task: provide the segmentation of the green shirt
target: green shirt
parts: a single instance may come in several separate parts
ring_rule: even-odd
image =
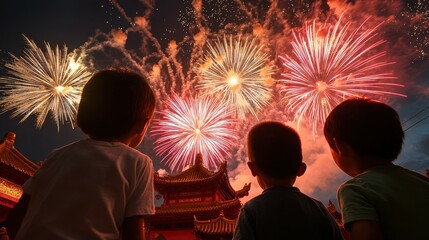
[[[414,172],[392,164],[375,167],[359,175],[343,184],[338,191],[338,197],[341,210],[342,208],[344,226],[347,228],[351,222],[361,220],[369,220],[378,221],[381,227],[382,233],[385,239],[400,239],[425,240],[429,239],[429,178]]]

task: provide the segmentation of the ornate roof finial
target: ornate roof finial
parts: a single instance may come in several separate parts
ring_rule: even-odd
[[[11,147],[13,147],[15,139],[16,139],[16,134],[12,132],[8,132],[4,135],[3,142],[7,143],[6,144],[6,146]]]
[[[220,212],[219,217],[224,218],[224,213],[223,208]]]
[[[195,165],[203,165],[203,157],[201,153],[198,153],[196,154]]]
[[[329,200],[328,205],[327,207],[328,211],[332,213],[337,211],[335,205],[331,202],[333,201]]]

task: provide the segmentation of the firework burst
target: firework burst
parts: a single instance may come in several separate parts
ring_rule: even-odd
[[[189,98],[184,100],[174,95],[167,103],[168,109],[159,113],[163,116],[154,120],[154,125],[150,135],[158,138],[155,142],[155,150],[158,155],[163,156],[162,161],[168,165],[172,171],[180,171],[184,167],[192,164],[197,153],[201,153],[206,164],[209,168],[214,168],[220,163],[224,161],[234,143],[233,141],[236,137],[232,127],[233,122],[227,109],[215,99],[202,97],[198,98]]]
[[[323,123],[329,113],[337,104],[350,97],[364,97],[369,96],[374,97],[386,95],[406,96],[385,89],[392,87],[404,87],[399,84],[387,82],[395,78],[391,73],[378,71],[383,67],[394,63],[381,60],[385,56],[385,52],[375,52],[375,48],[384,43],[383,40],[374,41],[378,26],[363,31],[364,22],[354,31],[350,30],[350,26],[348,22],[341,28],[341,17],[334,26],[324,26],[316,27],[316,22],[305,26],[305,35],[293,33],[294,39],[292,43],[294,56],[281,57],[287,72],[282,74],[284,79],[280,80],[282,84],[282,90],[288,103],[290,110],[294,112],[299,124],[304,116],[312,124],[313,134],[317,131],[317,125]]]
[[[239,38],[235,40],[231,37],[228,39],[225,35],[222,41],[218,39],[213,46],[208,42],[208,52],[203,62],[198,66],[197,70],[200,74],[201,79],[197,84],[197,89],[202,91],[204,95],[218,97],[221,101],[225,102],[235,115],[242,119],[245,118],[246,113],[250,112],[256,116],[257,111],[261,109],[268,104],[268,102],[272,96],[271,92],[273,68],[269,63],[269,55],[262,52],[263,47],[256,44],[255,39],[251,40],[243,40]]]
[[[67,47],[65,46],[61,49],[57,46],[53,50],[48,43],[45,43],[46,52],[44,52],[31,40],[24,36],[27,46],[22,57],[18,57],[11,55],[13,62],[5,65],[10,76],[1,77],[0,80],[3,85],[3,97],[0,101],[2,108],[2,113],[12,110],[12,117],[22,116],[21,122],[25,121],[32,114],[36,114],[36,127],[40,128],[43,124],[48,114],[50,113],[56,124],[59,131],[59,126],[65,122],[70,122],[72,127],[83,87],[89,78],[91,74],[85,70],[87,68],[79,63],[81,58],[75,54],[67,54]]]

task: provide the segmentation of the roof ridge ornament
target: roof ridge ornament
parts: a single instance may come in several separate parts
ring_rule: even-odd
[[[201,153],[198,153],[196,154],[195,165],[202,165],[202,166],[204,165],[203,156]]]
[[[13,148],[16,137],[16,134],[13,132],[6,132],[5,136],[4,134],[3,142],[5,142],[6,146],[9,147]]]
[[[224,213],[223,209],[220,211],[219,218],[224,218],[225,216],[224,217]]]

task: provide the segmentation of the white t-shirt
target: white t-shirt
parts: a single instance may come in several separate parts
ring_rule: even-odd
[[[154,214],[153,164],[150,158],[142,153],[119,142],[108,142],[86,139],[71,144],[56,150],[49,156],[42,167],[23,186],[24,192],[32,196],[31,197],[27,211],[16,239],[120,239],[122,223],[126,217]]]

